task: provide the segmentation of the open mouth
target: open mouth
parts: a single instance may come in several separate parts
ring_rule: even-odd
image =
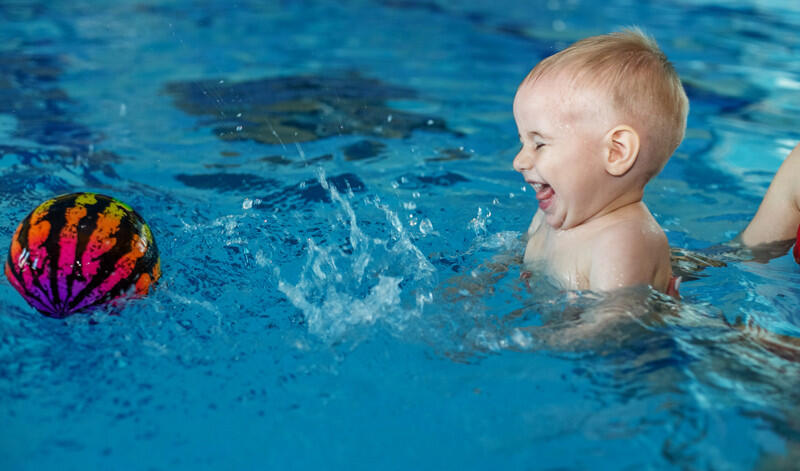
[[[539,202],[539,206],[542,210],[546,210],[552,203],[555,193],[551,186],[545,183],[536,182],[531,184],[533,188],[536,193],[536,198]]]

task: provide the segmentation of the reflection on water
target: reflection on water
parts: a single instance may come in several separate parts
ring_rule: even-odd
[[[173,96],[177,107],[188,113],[208,117],[204,124],[213,126],[215,134],[222,140],[252,140],[266,144],[287,144],[353,134],[387,138],[408,138],[414,130],[421,129],[438,132],[451,132],[441,118],[392,108],[386,104],[387,100],[416,98],[415,90],[383,83],[377,79],[365,78],[356,73],[345,74],[326,73],[316,76],[293,76],[234,82],[223,80],[207,80],[195,82],[177,82],[168,84],[164,90]],[[362,144],[354,150],[352,145],[344,149],[347,156],[358,152],[357,160],[365,158],[364,153],[374,157],[381,150],[379,144]]]

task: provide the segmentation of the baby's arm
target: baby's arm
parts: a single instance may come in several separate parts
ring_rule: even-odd
[[[741,235],[742,243],[748,246],[755,246],[771,242],[795,239],[800,223],[800,145],[797,145],[780,167],[772,181],[756,214]]]

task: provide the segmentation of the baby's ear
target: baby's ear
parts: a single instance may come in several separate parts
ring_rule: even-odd
[[[627,173],[631,168],[637,159],[640,147],[640,138],[637,132],[631,127],[627,125],[618,125],[609,131],[605,139],[606,148],[606,152],[604,164],[607,172],[614,176],[621,176]]]

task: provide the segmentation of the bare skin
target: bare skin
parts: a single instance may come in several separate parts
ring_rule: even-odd
[[[671,276],[669,248],[666,236],[642,201],[647,161],[639,153],[642,134],[616,113],[601,92],[573,88],[559,74],[520,86],[514,101],[514,112],[522,147],[512,164],[536,193],[538,209],[529,228],[524,262],[543,264],[566,289],[607,291],[634,285],[649,285],[663,292],[667,291]]]
[[[554,230],[543,221],[542,213],[537,213],[528,232],[528,239],[524,259],[524,263],[544,263],[561,285],[568,289],[606,291],[633,285],[650,285],[662,292],[666,292],[672,275],[669,248],[667,238],[644,204],[637,202],[569,230]]]
[[[795,239],[800,223],[800,145],[797,145],[785,160],[774,177],[756,214],[741,235],[741,242],[748,246],[756,246],[772,242]]]

